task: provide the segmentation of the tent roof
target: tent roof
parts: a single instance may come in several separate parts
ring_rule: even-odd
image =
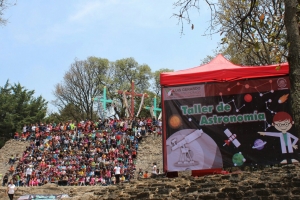
[[[207,82],[224,82],[242,79],[251,78],[265,77],[287,75],[289,72],[289,68],[288,63],[283,63],[278,65],[260,66],[242,66],[233,64],[220,54],[207,64],[184,70],[181,70],[173,72],[169,72],[161,73],[160,78],[160,83],[162,86],[166,86],[183,85],[200,83]],[[275,68],[280,65],[280,69],[278,70]]]

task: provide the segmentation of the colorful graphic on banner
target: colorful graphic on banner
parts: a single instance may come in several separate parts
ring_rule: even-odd
[[[50,195],[46,195],[32,194],[27,194],[29,195],[24,195],[18,198],[18,200],[55,200],[67,198],[70,198],[68,194],[51,195],[50,193]]]
[[[164,102],[164,112],[166,127],[165,135],[166,139],[166,152],[164,160],[167,164],[168,171],[198,170],[235,166],[256,165],[264,165],[284,163],[299,162],[300,158],[298,152],[298,139],[295,135],[293,120],[290,114],[289,87],[290,89],[289,77],[277,77],[221,83],[210,83],[195,85],[163,88]]]

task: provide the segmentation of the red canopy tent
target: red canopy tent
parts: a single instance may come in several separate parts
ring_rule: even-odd
[[[165,86],[186,85],[199,83],[206,82],[223,82],[249,78],[266,77],[285,75],[289,74],[289,68],[288,63],[283,63],[279,65],[257,66],[244,66],[236,65],[232,63],[225,58],[220,54],[207,64],[188,69],[171,72],[161,73],[160,78],[160,82],[161,86]],[[280,65],[280,69],[275,69]]]
[[[173,72],[169,72],[161,73],[160,78],[160,83],[162,87],[189,85],[208,82],[227,82],[234,81],[242,79],[259,78],[267,77],[282,76],[289,74],[289,67],[288,63],[284,63],[275,65],[261,66],[242,66],[233,64],[220,54],[207,64],[184,70],[181,70]],[[192,171],[192,175],[196,176],[215,173],[223,173],[222,169],[211,169],[207,170],[197,170]],[[163,138],[164,171],[167,171],[167,165],[165,160],[166,154],[166,137]],[[163,129],[165,132],[167,127],[166,119],[163,118]],[[164,116],[164,96],[162,92],[162,111]]]

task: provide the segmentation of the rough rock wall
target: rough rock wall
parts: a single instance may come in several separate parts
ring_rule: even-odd
[[[4,176],[6,172],[8,172],[9,169],[11,167],[7,164],[12,154],[15,156],[17,155],[15,154],[19,154],[19,156],[22,156],[23,152],[26,150],[26,146],[29,146],[29,142],[25,141],[17,141],[12,139],[8,141],[7,141],[4,146],[0,149],[0,174]],[[14,166],[16,167],[17,163],[17,161]],[[2,180],[0,180],[1,182],[2,185]],[[11,178],[11,177],[12,176],[8,177]]]
[[[201,177],[185,177],[171,178],[159,177],[155,179],[149,179],[135,180],[129,183],[125,183],[118,186],[80,186],[76,187],[66,186],[58,186],[54,184],[50,184],[40,187],[21,187],[16,193],[16,198],[29,193],[34,194],[60,194],[64,193],[69,194],[70,198],[76,200],[108,199],[112,200],[121,199],[170,199],[182,199],[186,200],[197,199],[222,199],[226,200],[237,199],[248,200],[273,199],[271,200],[280,199],[300,199],[300,166],[288,165],[283,167],[266,168],[263,170],[251,172],[249,171],[239,172],[226,175],[222,175],[218,174]],[[8,199],[4,193],[5,188],[0,188],[0,199]]]
[[[133,180],[129,183],[124,183],[117,186],[80,186],[76,187],[72,186],[58,186],[55,184],[49,184],[39,187],[20,187],[15,195],[15,199],[26,194],[68,194],[71,199],[78,200],[109,199],[113,200],[122,199],[164,199],[168,200],[179,199],[189,200],[194,199],[220,199],[229,200],[233,199],[252,200],[256,200],[266,199],[270,200],[285,199],[300,199],[300,166],[296,165],[287,165],[280,167],[270,167],[256,171],[238,171],[225,175],[218,174],[199,177],[184,176],[187,173],[179,173],[179,178],[168,178],[161,176],[154,179],[150,179]],[[161,137],[153,138],[150,136],[140,144],[137,166],[145,170],[151,171],[153,161],[158,163],[158,168],[162,169]],[[8,160],[12,150],[20,152],[24,151],[25,146],[29,144],[15,141],[8,141],[4,148],[0,150],[0,156],[1,162]],[[5,193],[5,187],[0,187],[0,199],[8,199]],[[8,166],[0,169],[7,170]]]
[[[163,172],[163,168],[162,149],[162,136],[150,135],[145,138],[144,137],[139,145],[139,148],[137,156],[137,162],[136,166],[137,170],[136,173],[141,167],[142,171],[147,171],[151,174],[153,163],[156,162],[157,164],[157,168],[162,172]]]

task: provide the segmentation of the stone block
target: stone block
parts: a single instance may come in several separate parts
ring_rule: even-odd
[[[210,192],[210,188],[202,188],[198,190],[198,193]]]
[[[278,182],[270,182],[269,184],[268,182],[269,188],[281,188],[282,186],[282,184]]]
[[[110,187],[108,190],[110,193],[115,191],[119,189],[116,187]]]
[[[197,187],[190,187],[186,189],[187,194],[188,193],[192,193],[199,190],[198,189]]]
[[[296,182],[300,182],[300,178],[296,177],[295,177],[291,179],[293,180],[292,181]]]
[[[209,189],[211,190],[210,191],[211,193],[216,192],[220,192],[218,188],[214,187]]]
[[[296,181],[298,182],[292,182],[292,186],[295,187],[300,187],[300,181]]]
[[[169,194],[170,190],[165,188],[159,188],[157,193],[162,194]]]
[[[149,198],[150,194],[149,192],[140,192],[142,193],[138,193],[136,196],[137,199],[142,199]]]
[[[104,191],[100,191],[98,192],[94,192],[94,195],[99,196],[101,196],[107,193]],[[69,196],[70,196],[70,195],[69,194]]]
[[[300,199],[300,195],[297,195],[290,197],[290,200],[299,200]]]
[[[280,168],[288,170],[295,169],[296,167],[296,166],[292,164],[287,164],[289,165],[284,165]]]
[[[131,197],[130,195],[131,199],[137,199],[137,195],[131,195]]]
[[[243,192],[239,191],[237,192],[230,192],[228,193],[228,197],[231,199],[239,199],[243,198],[244,194]]]
[[[136,195],[137,193],[137,191],[126,191],[127,194],[132,195]]]
[[[271,196],[265,197],[267,196],[262,196],[261,195],[260,200],[274,200],[277,199],[275,200],[279,199],[273,196]]]
[[[157,187],[164,188],[166,184],[159,183],[161,184],[151,184],[151,187]]]
[[[177,187],[173,185],[166,185],[165,188],[174,189],[178,188]]]
[[[217,182],[223,181],[222,180],[221,176],[217,176],[219,177],[215,177],[210,180]]]
[[[238,190],[238,188],[234,187],[225,187],[227,188],[223,188],[221,191],[226,193],[231,192],[237,192]]]
[[[271,194],[270,191],[269,191],[265,189],[259,189],[261,190],[257,190],[256,193],[258,196],[269,196]]]
[[[216,197],[219,198],[227,198],[227,194],[223,192],[218,192],[220,193],[217,193]]]
[[[213,183],[204,183],[200,185],[202,186],[200,187],[205,188],[210,188],[216,185]]]
[[[285,196],[281,196],[280,195],[279,200],[290,200],[290,197],[287,195],[283,195]]]
[[[171,196],[175,198],[177,198],[182,195],[178,192],[171,192]]]
[[[261,200],[256,196],[254,197],[243,197],[242,200]]]
[[[224,175],[220,178],[227,180],[230,179],[230,175]]]
[[[260,178],[260,180],[264,181],[271,180],[270,176],[268,175],[261,175]]]
[[[250,186],[246,186],[240,185],[238,188],[238,190],[245,191],[250,190],[253,188]]]
[[[236,178],[240,177],[239,176],[239,174],[231,174],[231,177]]]
[[[157,188],[155,187],[149,187],[148,190],[151,191],[156,191]]]
[[[256,183],[252,185],[252,188],[265,188],[266,186],[266,184],[264,183]]]
[[[241,181],[239,179],[231,178],[229,180],[232,184],[239,183]]]
[[[270,190],[273,191],[271,192],[277,195],[283,195],[288,193],[288,191],[286,189],[282,188],[278,189],[274,189]]]
[[[199,195],[199,199],[205,199],[203,200],[210,199],[216,199],[216,194],[201,194],[203,195]]]
[[[246,191],[244,193],[244,197],[250,197],[254,196],[254,192],[251,190]]]
[[[294,195],[300,195],[300,190],[298,189],[294,189],[290,192]],[[300,198],[299,197],[299,199],[300,199]]]
[[[205,183],[206,181],[206,180],[202,178],[200,179],[195,179],[194,181],[197,183]]]

